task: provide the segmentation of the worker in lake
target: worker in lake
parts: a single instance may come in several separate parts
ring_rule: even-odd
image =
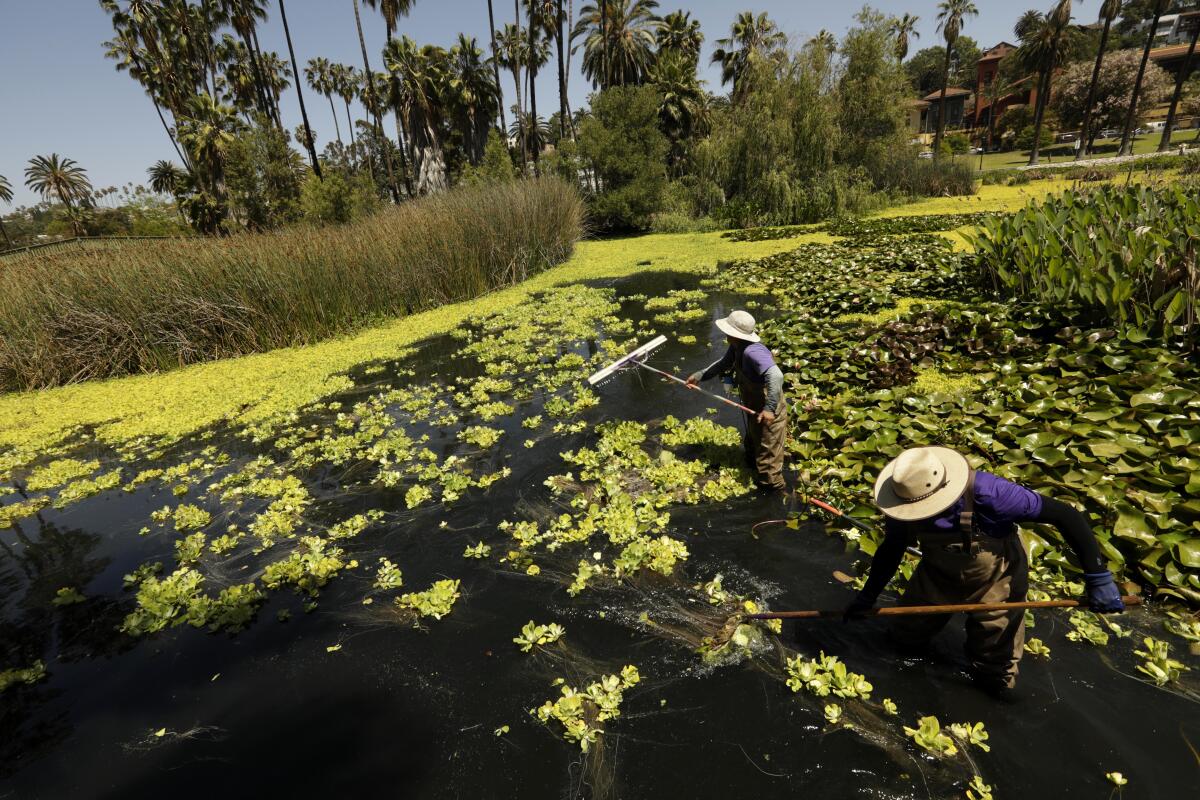
[[[882,470],[874,485],[874,501],[886,518],[885,537],[876,550],[865,586],[845,610],[846,620],[857,618],[874,607],[879,595],[898,570],[908,545],[918,545],[922,556],[899,601],[903,606],[1016,602],[1025,600],[1028,586],[1028,558],[1017,531],[1017,523],[1045,523],[1055,527],[1077,557],[1083,573],[1087,602],[1093,611],[1108,613],[1124,611],[1121,596],[1085,516],[1065,503],[989,473],[972,469],[963,455],[945,447],[919,447],[903,451]],[[1024,610],[975,612],[967,615],[965,648],[972,678],[984,690],[1005,696],[1015,684],[1024,644]],[[900,645],[906,649],[923,647],[948,623],[949,614],[896,616],[893,631]]]
[[[783,474],[783,465],[787,432],[787,403],[783,393],[783,374],[770,351],[755,332],[756,324],[752,315],[742,310],[735,310],[726,317],[716,321],[716,327],[726,335],[728,347],[723,357],[706,368],[689,376],[686,383],[693,387],[720,374],[732,376],[739,389],[743,405],[753,410],[753,414],[746,414],[746,434],[744,440],[747,464],[756,471],[756,482],[761,490],[786,490]]]

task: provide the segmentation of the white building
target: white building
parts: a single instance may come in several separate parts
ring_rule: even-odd
[[[1187,23],[1188,15],[1174,14],[1168,14],[1160,17],[1154,38],[1154,46],[1158,47],[1188,43],[1191,30]],[[1151,20],[1143,20],[1136,29],[1139,34],[1144,34],[1151,24]]]

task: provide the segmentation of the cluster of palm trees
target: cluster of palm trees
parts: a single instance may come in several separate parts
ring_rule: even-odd
[[[1034,133],[1029,165],[1039,162],[1041,133],[1055,73],[1071,50],[1071,37],[1079,30],[1072,25],[1073,0],[1056,0],[1049,12],[1027,11],[1017,21],[1013,31],[1021,43],[1015,55],[1017,63],[1035,82]],[[1081,130],[1077,159],[1087,156],[1093,139],[1092,121],[1098,83],[1113,23],[1122,10],[1122,0],[1102,0],[1099,11],[1101,32]],[[1172,0],[1151,0],[1149,9],[1152,14],[1122,133],[1119,156],[1132,153],[1132,139],[1143,81],[1160,18],[1172,6]],[[939,107],[943,109],[950,76],[951,55],[966,19],[978,15],[978,9],[972,0],[941,0],[938,7],[938,27],[947,42]],[[1200,33],[1200,25],[1193,28],[1186,61],[1178,75],[1159,150],[1169,149],[1174,119],[1184,84],[1189,74]],[[893,21],[892,30],[897,54],[902,61],[907,54],[910,38],[919,36],[914,28],[919,19],[909,13]],[[998,77],[985,89],[987,102],[993,110],[999,101],[1016,90],[1023,81],[1005,82]],[[933,148],[938,155],[944,132],[944,115],[939,113]],[[995,120],[992,112],[989,124],[988,146],[993,138]]]
[[[60,157],[56,152],[48,156],[35,156],[29,161],[25,171],[25,186],[42,195],[45,200],[57,200],[64,206],[76,237],[83,234],[81,211],[93,205],[97,195],[107,192],[95,193],[85,170],[75,160]],[[0,202],[7,204],[13,200],[12,185],[5,176],[0,175]],[[12,243],[0,217],[0,233],[4,238],[7,247],[11,247]]]
[[[227,151],[236,133],[257,116],[284,131],[279,105],[281,94],[294,84],[299,98],[304,123],[305,143],[314,173],[320,177],[320,168],[308,123],[294,57],[289,60],[260,47],[257,27],[268,17],[268,0],[99,0],[111,19],[115,36],[105,43],[106,54],[141,84],[152,102],[183,166],[167,170],[156,164],[156,177],[160,183],[170,177],[177,179],[171,187],[196,228],[207,233],[217,231],[226,214],[225,164]],[[291,54],[292,44],[283,0],[276,0]]]

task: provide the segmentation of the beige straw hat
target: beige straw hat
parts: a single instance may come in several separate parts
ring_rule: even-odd
[[[962,495],[967,485],[970,467],[965,457],[952,449],[941,447],[919,447],[905,450],[882,470],[875,483],[874,494],[877,506],[888,517],[902,521],[917,521],[931,518],[951,507]]]
[[[755,332],[756,323],[753,316],[744,310],[735,310],[726,317],[716,321],[715,325],[723,332],[729,336],[750,342],[760,342],[760,337]]]

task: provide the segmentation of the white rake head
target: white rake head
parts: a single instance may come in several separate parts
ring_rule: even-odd
[[[649,353],[666,343],[668,338],[661,335],[646,344],[641,346],[588,377],[587,382],[593,386],[601,385],[611,379],[621,371],[645,360]]]

